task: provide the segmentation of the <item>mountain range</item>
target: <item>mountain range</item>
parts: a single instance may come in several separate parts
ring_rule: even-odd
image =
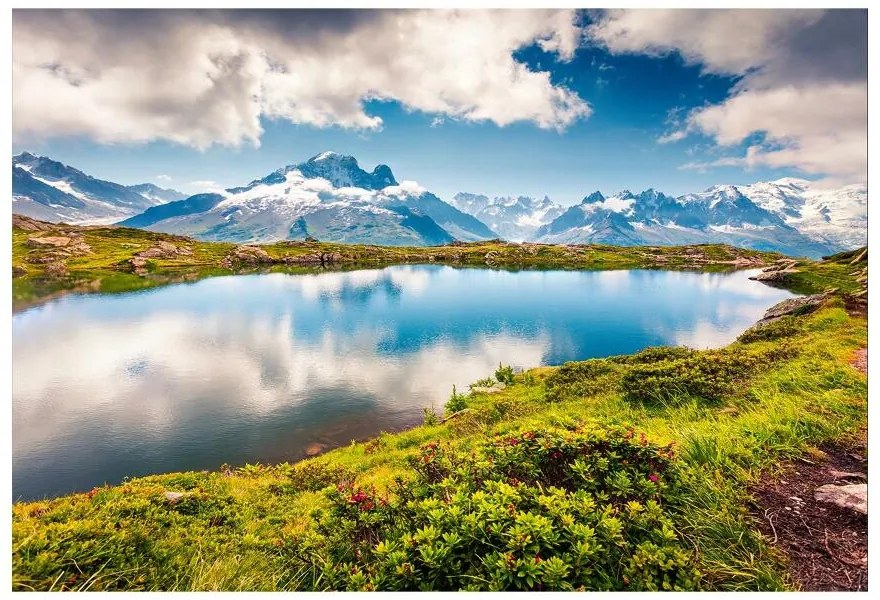
[[[550,243],[573,244],[596,243],[618,245],[671,245],[705,243],[723,243],[755,249],[780,251],[787,254],[814,257],[862,246],[867,243],[867,187],[860,184],[828,189],[805,179],[785,178],[776,181],[762,182],[744,186],[717,185],[701,192],[672,197],[651,188],[636,194],[626,190],[607,197],[598,191],[588,194],[579,204],[566,208],[554,204],[546,197],[540,201],[527,197],[497,197],[491,200],[484,195],[463,192],[455,195],[453,201],[459,208],[481,218],[496,231],[503,232],[506,239]]]
[[[12,157],[12,195],[13,212],[48,221],[88,224],[112,223],[129,216],[135,215],[152,206],[185,197],[182,193],[175,190],[161,188],[150,183],[128,186],[94,178],[77,169],[45,157],[25,152]]]
[[[13,212],[45,220],[78,223],[111,223],[207,239],[244,243],[313,237],[328,241],[390,245],[429,245],[499,238],[515,241],[574,244],[657,245],[720,243],[811,257],[865,245],[867,236],[867,187],[861,184],[827,189],[807,180],[791,178],[742,186],[718,185],[701,192],[674,197],[652,189],[635,194],[625,190],[609,197],[595,191],[574,206],[564,207],[544,197],[540,200],[526,196],[490,198],[486,195],[460,192],[448,203],[411,181],[398,181],[389,167],[381,163],[371,171],[363,170],[354,157],[324,151],[304,162],[288,165],[243,186],[190,196],[148,183],[128,186],[97,179],[52,159],[25,153],[13,156]]]

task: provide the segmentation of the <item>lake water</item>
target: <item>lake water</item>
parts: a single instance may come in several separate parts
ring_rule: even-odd
[[[13,315],[13,497],[26,499],[80,490],[132,476],[182,470],[214,469],[223,463],[272,462],[301,459],[312,444],[328,447],[421,423],[423,407],[434,405],[440,413],[454,383],[463,391],[469,383],[492,374],[500,362],[524,368],[636,351],[649,345],[680,344],[701,348],[725,345],[761,317],[765,309],[792,294],[747,279],[754,271],[718,274],[660,271],[505,271],[428,266],[398,266],[381,269],[296,275],[273,274],[221,277],[126,294],[67,296]]]

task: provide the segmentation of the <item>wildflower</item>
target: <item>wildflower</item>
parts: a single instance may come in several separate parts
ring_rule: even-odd
[[[653,473],[649,475],[648,478],[651,482],[656,483],[659,481],[659,478],[657,474]]]

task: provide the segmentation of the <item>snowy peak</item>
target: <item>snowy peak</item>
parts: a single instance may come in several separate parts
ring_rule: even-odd
[[[180,233],[204,239],[240,242],[264,242],[312,237],[328,241],[387,245],[430,245],[448,243],[454,240],[471,241],[498,237],[479,220],[458,210],[413,182],[398,183],[387,165],[378,165],[371,173],[361,169],[354,157],[324,151],[304,162],[286,166],[243,187],[231,188],[220,194],[205,194],[153,208],[121,223],[125,225],[172,233]]]
[[[293,167],[308,178],[322,178],[328,180],[334,188],[353,187],[374,190],[380,190],[386,187],[399,185],[389,167],[383,164],[377,165],[371,173],[363,170],[353,156],[343,155],[330,151],[325,151]]]
[[[779,216],[785,223],[826,244],[834,250],[847,250],[867,244],[867,187],[863,184],[853,184],[835,188],[817,184],[808,180],[793,178],[785,178],[769,182],[761,182],[739,187],[758,206]]]
[[[151,183],[143,183],[134,185],[126,186],[131,190],[149,199],[154,200],[158,203],[164,203],[171,202],[183,199],[187,197],[187,195],[174,189],[161,187]]]
[[[151,196],[143,195],[130,187],[92,177],[75,168],[49,158],[28,152],[22,152],[12,158],[13,192],[13,212],[53,222],[64,221],[74,223],[102,223],[111,222],[140,212],[163,201]]]
[[[480,220],[499,236],[507,240],[516,241],[531,239],[538,228],[550,222],[561,214],[564,209],[555,203],[547,195],[540,199],[528,196],[497,196],[491,199],[486,195],[463,192],[459,192],[453,198],[452,204],[460,210]]]

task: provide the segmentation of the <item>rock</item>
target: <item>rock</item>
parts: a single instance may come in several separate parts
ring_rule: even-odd
[[[318,239],[310,235],[307,235],[304,241],[310,243],[318,243],[319,241]]]
[[[163,495],[165,499],[170,505],[174,505],[178,503],[190,494],[186,493],[169,491],[165,491]]]
[[[785,268],[779,269],[772,266],[758,274],[749,278],[751,280],[767,282],[781,282],[790,274],[798,273],[799,269],[789,268]]]
[[[829,474],[836,480],[851,479],[859,479],[867,482],[868,479],[867,474],[861,473],[850,472],[846,472],[834,470],[829,470]]]
[[[51,224],[40,221],[18,214],[12,214],[12,225],[26,231],[49,231],[53,229]]]
[[[20,266],[13,266],[12,269],[12,275],[15,279],[15,277],[19,277],[27,274],[28,271],[24,268]]]
[[[140,252],[135,255],[145,258],[155,258],[172,259],[181,256],[192,256],[192,249],[185,247],[179,247],[172,243],[164,241],[158,241],[156,245],[144,251]]]
[[[302,265],[321,265],[323,266],[339,262],[342,258],[340,254],[336,253],[313,253],[296,256],[285,256],[282,260],[285,264]]]
[[[32,248],[55,248],[67,246],[71,241],[71,237],[59,236],[43,236],[39,237],[29,237],[26,242],[26,246]]]
[[[862,252],[857,255],[851,262],[850,264],[852,265],[856,264],[860,262],[867,257],[867,248],[865,248]]]
[[[136,255],[127,261],[131,265],[132,270],[135,274],[142,275],[146,274],[147,270],[147,259],[141,256]]]
[[[773,321],[787,315],[797,315],[810,313],[822,306],[827,298],[827,294],[816,294],[808,296],[789,299],[783,301],[768,309],[758,324],[762,324]]]
[[[55,261],[46,265],[45,270],[46,274],[57,277],[62,277],[67,275],[68,273],[66,266],[63,262],[59,261]]]
[[[867,483],[853,484],[840,486],[832,484],[828,484],[821,486],[815,490],[814,496],[817,501],[829,503],[864,514],[868,513],[867,492]]]
[[[233,249],[223,260],[224,266],[230,267],[236,263],[247,265],[270,264],[275,262],[268,254],[265,250],[256,246],[242,245]]]
[[[479,386],[470,388],[471,392],[478,393],[484,393],[489,394],[498,392],[506,388],[506,384],[498,382],[490,386]]]
[[[313,457],[318,455],[326,449],[326,445],[315,442],[313,442],[306,447],[305,452],[305,457]]]

